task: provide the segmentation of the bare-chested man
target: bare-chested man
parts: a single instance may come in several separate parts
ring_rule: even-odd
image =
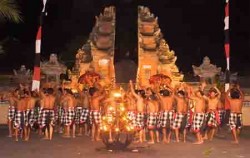
[[[238,85],[236,85],[236,86],[228,90],[227,93],[226,97],[227,97],[230,103],[231,109],[231,111],[229,121],[230,128],[232,132],[233,139],[235,140],[232,142],[238,144],[239,142],[237,134],[239,133],[242,127],[242,108],[244,97],[244,96]],[[230,93],[230,98],[229,96]]]
[[[31,95],[28,96],[27,101],[26,117],[26,121],[27,133],[27,137],[25,139],[28,141],[30,137],[30,133],[31,127],[32,129],[35,122],[35,113],[34,113],[35,111],[34,110],[36,102],[38,98],[38,94],[37,93],[33,91],[32,93],[31,91]]]
[[[189,96],[191,100],[192,99],[193,99],[195,103],[194,107],[194,111],[192,125],[192,131],[196,134],[197,140],[194,144],[203,144],[203,140],[201,134],[201,129],[204,122],[205,112],[205,101],[204,94],[201,90],[197,90],[199,91],[196,91],[194,96]]]
[[[65,131],[63,137],[68,138],[70,138],[71,136],[70,134],[71,132],[70,130],[72,126],[72,136],[74,138],[75,138],[75,120],[74,122],[75,116],[75,109],[77,102],[72,91],[69,89],[65,89],[66,93],[66,94],[63,99],[62,101],[63,101],[65,105],[64,107],[65,111],[64,120]]]
[[[178,90],[175,95],[176,105],[176,114],[175,118],[173,122],[173,126],[172,127],[175,132],[176,142],[178,142],[180,141],[179,137],[179,133],[182,132],[183,134],[183,141],[186,142],[186,134],[188,122],[187,114],[188,112],[188,103],[186,98],[186,94],[184,90]]]
[[[28,96],[28,92],[24,91],[21,91],[19,95],[19,99],[17,100],[17,104],[15,116],[14,122],[15,136],[15,140],[18,141],[18,132],[21,131],[21,137],[25,139],[27,134],[27,130],[25,126],[26,118],[25,111],[27,108],[27,99],[26,97]]]
[[[166,143],[170,143],[171,132],[171,128],[174,120],[174,112],[173,105],[174,97],[174,93],[172,89],[173,88],[168,87],[168,88],[164,90],[160,90],[159,94],[157,94],[159,99],[160,99],[161,109],[161,114],[159,124],[160,122],[160,127],[162,127],[163,133],[163,142]],[[167,130],[169,131],[167,134]]]
[[[147,112],[148,116],[147,121],[147,126],[149,131],[150,137],[150,141],[147,143],[152,144],[156,143],[155,142],[155,130],[157,126],[157,120],[159,109],[159,103],[155,94],[150,94],[152,95],[148,96],[147,103]],[[156,141],[159,142],[159,136],[160,135],[156,134]]]
[[[220,101],[221,94],[217,87],[215,86],[209,90],[209,95],[206,99],[208,103],[207,115],[206,120],[206,126],[205,135],[203,139],[209,139],[211,141],[213,139],[215,132],[216,128],[219,126],[220,122],[219,115],[217,109],[218,111],[218,105]]]
[[[88,93],[88,89],[84,89],[83,91],[82,98],[82,102],[81,100],[83,108],[81,118],[80,116],[80,121],[83,127],[80,127],[80,131],[81,133],[81,128],[85,127],[84,128],[84,131],[86,136],[89,136],[90,134],[90,126],[88,120],[89,122],[90,106],[90,101],[89,99],[90,97]]]
[[[15,115],[15,110],[17,105],[18,97],[18,89],[14,90],[14,92],[10,93],[7,99],[8,99],[9,103],[8,114],[7,119],[8,123],[9,133],[8,137],[12,137],[13,131],[13,123]]]
[[[133,96],[131,92],[127,92],[126,96],[125,97],[125,103],[127,111],[128,118],[131,122],[131,124],[133,127],[134,129],[136,126],[136,101]]]
[[[93,87],[89,89],[89,93],[91,97],[90,98],[90,109],[91,109],[90,113],[90,117],[92,124],[92,141],[99,141],[100,139],[100,133],[101,115],[101,100],[105,98],[105,94],[103,90],[102,89],[98,89],[94,87]]]
[[[139,132],[139,142],[142,143],[143,141],[143,131],[145,124],[145,111],[146,109],[144,101],[144,95],[145,95],[143,90],[138,90],[136,94],[136,91],[135,93],[134,86],[131,80],[130,81],[130,89],[132,94],[136,99],[136,125],[137,129]]]
[[[48,140],[52,140],[53,134],[53,129],[55,118],[54,120],[55,112],[54,114],[55,99],[56,99],[54,95],[53,96],[54,90],[51,88],[49,88],[44,91],[44,94],[42,94],[41,103],[41,118],[42,118],[41,122],[41,126],[40,128],[45,132],[45,136],[44,139]]]

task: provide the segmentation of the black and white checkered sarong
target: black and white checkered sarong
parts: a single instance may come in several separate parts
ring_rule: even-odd
[[[46,126],[53,125],[54,125],[54,120],[55,122],[54,116],[55,118],[55,114],[54,110],[50,109],[43,109],[41,112],[41,123],[40,127],[43,128]]]
[[[91,113],[90,117],[91,121],[91,123],[100,124],[101,124],[101,115],[100,111],[96,111],[92,110]]]
[[[26,120],[26,115],[24,111],[16,111],[14,121],[14,128],[17,129],[24,129],[25,124]]]
[[[8,119],[9,121],[13,121],[15,116],[15,107],[13,106],[9,106],[8,111]]]
[[[36,121],[35,117],[35,113],[34,109],[28,109],[25,111],[26,115],[26,126],[29,125],[32,127],[33,127],[33,126]]]
[[[139,130],[144,128],[145,124],[144,120],[145,116],[144,113],[137,113],[136,116],[136,126]]]
[[[217,122],[216,113],[215,111],[211,111],[207,113],[206,116],[206,122],[208,127],[216,127],[219,125],[219,121],[218,123],[219,120]]]
[[[73,109],[68,109],[65,113],[64,125],[68,126],[73,124],[74,122],[75,114],[75,110]]]
[[[154,129],[156,127],[157,123],[157,113],[149,113],[148,116],[147,121],[147,125],[148,129]]]
[[[241,129],[242,127],[242,114],[240,113],[231,113],[233,112],[230,113],[229,122],[230,128],[231,130],[236,129]]]
[[[160,116],[160,120],[159,124],[160,122],[160,127],[167,128],[171,128],[173,124],[174,118],[174,111],[163,111],[165,112],[161,112]]]
[[[130,125],[134,127],[136,127],[136,113],[133,111],[128,111],[127,113],[127,117],[130,121]]]
[[[200,131],[204,121],[205,115],[204,113],[195,113],[193,118],[192,125],[192,131],[195,132],[199,132]]]
[[[223,109],[219,109],[218,112],[220,121],[220,125],[223,125],[224,124],[225,114],[225,110]]]
[[[185,114],[180,113],[176,113],[176,115],[175,115],[172,127],[174,129],[179,129],[181,126],[183,121],[184,115]]]
[[[81,116],[83,111],[83,107],[79,106],[80,107],[76,107],[75,110],[75,124],[77,124],[77,125],[81,123]]]
[[[89,117],[90,113],[88,108],[83,108],[82,111],[80,118],[80,123],[86,123]]]

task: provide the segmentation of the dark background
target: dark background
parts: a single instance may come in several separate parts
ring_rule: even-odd
[[[200,65],[204,56],[210,56],[211,62],[225,69],[226,64],[224,53],[224,6],[225,4],[223,0],[48,0],[47,7],[48,14],[44,20],[42,50],[41,56],[43,60],[47,59],[50,53],[55,53],[59,54],[60,59],[69,65],[73,63],[74,57],[76,50],[82,46],[88,38],[89,33],[90,33],[95,22],[95,16],[99,14],[105,6],[111,5],[115,5],[117,10],[116,39],[116,48],[115,57],[117,62],[124,58],[126,52],[130,51],[130,59],[137,60],[137,5],[143,5],[148,6],[158,19],[161,30],[171,49],[175,51],[178,58],[177,64],[181,71],[187,73],[192,71],[191,64]],[[1,40],[5,39],[4,47],[5,53],[0,55],[0,71],[5,72],[17,68],[22,64],[28,65],[26,67],[32,68],[34,60],[35,39],[40,11],[42,6],[41,0],[17,0],[20,5],[24,22],[18,25],[9,23],[0,25],[0,34]],[[242,75],[249,74],[250,59],[249,4],[249,0],[230,0],[230,31],[231,53],[231,70],[239,72]]]

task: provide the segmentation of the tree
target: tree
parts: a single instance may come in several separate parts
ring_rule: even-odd
[[[18,23],[22,21],[21,14],[21,13],[17,4],[15,0],[0,0],[0,23],[6,20],[10,21],[11,22]]]

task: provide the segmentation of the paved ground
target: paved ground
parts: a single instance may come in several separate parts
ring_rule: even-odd
[[[41,140],[36,134],[32,134],[31,141],[27,142],[15,142],[10,138],[6,137],[7,133],[7,129],[2,127],[0,129],[0,158],[86,158],[90,157],[101,158],[127,158],[125,157],[134,158],[153,158],[151,157],[158,158],[164,157],[175,158],[192,158],[196,157],[205,158],[250,158],[250,128],[246,128],[242,133],[239,145],[235,145],[230,143],[231,139],[230,135],[227,131],[223,131],[223,133],[216,137],[213,142],[206,142],[202,145],[194,145],[191,143],[195,138],[191,135],[188,137],[189,139],[187,143],[179,143],[161,144],[161,143],[149,146],[147,145],[142,145],[138,146],[139,152],[137,153],[133,153],[130,151],[122,151],[110,152],[104,149],[104,145],[100,142],[91,142],[89,137],[84,136],[73,139],[69,139],[63,138],[56,133],[54,140],[50,141]],[[133,144],[130,148],[134,148]]]

